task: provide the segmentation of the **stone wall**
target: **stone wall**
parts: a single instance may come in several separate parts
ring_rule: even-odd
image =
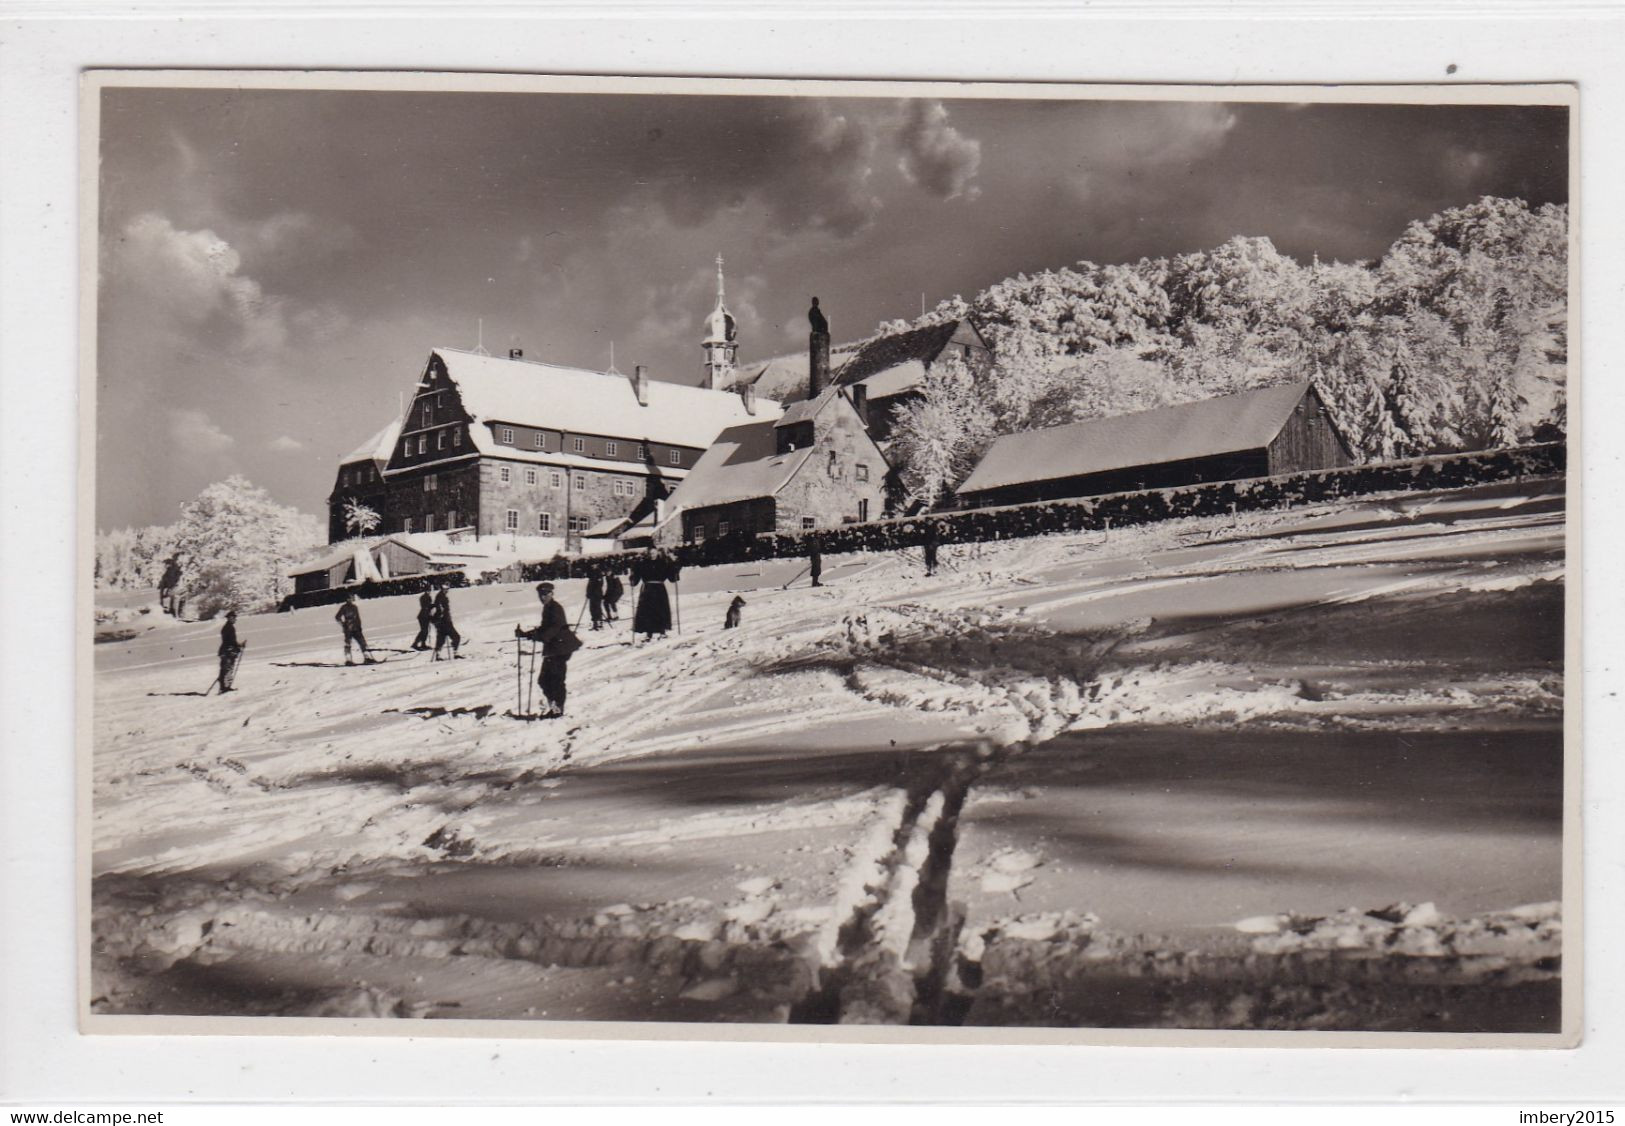
[[[517,513],[517,532],[522,535],[565,535],[569,531],[567,517],[576,517],[582,529],[607,519],[628,516],[650,497],[662,498],[669,488],[666,482],[635,472],[579,468],[570,469],[487,458],[480,464],[480,534],[500,534],[508,530],[507,514],[511,509]],[[507,468],[509,480],[502,481],[502,469]],[[547,526],[543,528],[542,515],[548,516]]]
[[[855,410],[842,400],[828,404],[814,419],[813,455],[777,494],[776,531],[785,532],[801,531],[808,516],[816,527],[827,527],[863,519],[876,520],[884,514],[887,464],[874,442],[869,438]]]

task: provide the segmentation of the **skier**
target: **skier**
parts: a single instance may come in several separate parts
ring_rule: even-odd
[[[934,522],[927,525],[923,549],[926,577],[934,576],[937,568],[938,538],[938,531]]]
[[[166,562],[165,569],[160,579],[158,591],[162,610],[172,616],[177,616],[174,593],[181,577],[181,569],[178,555],[171,555]]]
[[[419,627],[417,635],[411,645],[412,650],[424,651],[429,648],[427,640],[433,617],[433,598],[426,588],[420,595],[417,622]]]
[[[591,629],[595,631],[600,630],[604,619],[604,604],[605,586],[603,576],[595,571],[588,579],[586,587],[586,595],[592,622]]]
[[[365,664],[379,663],[370,655],[370,650],[364,638],[361,618],[354,593],[350,592],[334,617],[343,629],[345,665],[353,665],[352,654],[352,644],[358,645],[362,652]]]
[[[434,650],[434,659],[439,661],[442,647],[449,639],[452,659],[459,659],[460,635],[453,624],[446,583],[437,583],[431,619],[436,629],[436,636]]]
[[[618,573],[611,572],[605,581],[604,590],[604,607],[607,621],[618,621],[618,604],[624,593],[624,586]]]
[[[557,718],[564,714],[567,692],[568,661],[575,651],[581,647],[581,642],[572,630],[564,607],[554,599],[554,585],[543,581],[536,589],[542,608],[541,625],[531,631],[515,626],[515,636],[542,642],[543,664],[538,682],[549,707],[543,718]]]
[[[218,651],[219,663],[218,683],[222,694],[233,691],[233,682],[241,652],[245,645],[239,642],[235,627],[237,612],[234,608],[227,612],[224,625],[221,630],[221,639]]]
[[[809,555],[809,571],[811,578],[811,587],[821,587],[822,557],[819,549],[815,543],[811,548]]]

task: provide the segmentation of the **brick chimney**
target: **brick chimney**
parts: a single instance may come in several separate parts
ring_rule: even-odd
[[[814,330],[809,337],[809,399],[815,399],[829,383],[830,369],[830,334],[826,331]]]
[[[754,416],[756,412],[756,395],[754,383],[747,382],[740,385],[739,390],[744,409],[748,415]]]
[[[642,406],[648,406],[648,380],[645,365],[635,365],[632,382],[638,403]]]

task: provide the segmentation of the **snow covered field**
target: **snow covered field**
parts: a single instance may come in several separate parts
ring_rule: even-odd
[[[240,620],[248,648],[235,695],[198,697],[213,673],[214,627],[172,624],[95,648],[93,1011],[100,1013],[628,1020],[1553,1030],[1557,1025],[1562,774],[1563,483],[1550,481],[949,549],[935,579],[907,555],[828,557],[820,590],[783,562],[689,571],[681,587],[682,635],[634,647],[623,623],[595,634],[571,663],[567,719],[516,721],[514,622],[538,619],[528,585],[453,592],[465,659],[435,663],[409,649],[415,598],[363,602],[368,637],[390,660],[344,668],[331,607]],[[734,592],[748,599],[741,630],[719,628]],[[559,584],[572,617],[583,601],[580,582]]]

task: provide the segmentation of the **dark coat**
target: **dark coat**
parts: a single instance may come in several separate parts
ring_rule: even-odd
[[[234,652],[239,646],[234,622],[228,620],[223,626],[221,632],[221,639],[218,654],[223,656]]]
[[[435,597],[431,614],[431,619],[443,628],[450,628],[452,624],[452,615],[446,590],[442,588]]]
[[[611,604],[617,603],[624,593],[624,587],[619,576],[611,573],[605,581],[604,590],[605,601]]]
[[[339,622],[346,634],[360,633],[362,628],[361,616],[357,607],[352,602],[344,602],[335,615],[335,620]]]
[[[605,593],[605,586],[604,579],[600,576],[595,574],[587,580],[586,589],[586,595],[589,601],[597,603],[603,600]]]
[[[567,659],[574,651],[574,646],[564,638],[572,633],[567,614],[560,602],[555,599],[548,603],[544,609],[540,626],[534,629],[523,631],[522,636],[532,640],[541,641],[543,645],[543,657],[557,657]]]
[[[429,623],[432,619],[434,602],[428,591],[423,591],[420,595],[417,619],[420,625]]]

